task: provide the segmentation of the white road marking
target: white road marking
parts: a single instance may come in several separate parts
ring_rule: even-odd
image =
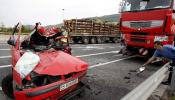
[[[116,55],[112,55],[116,57],[118,56],[122,56],[124,54],[118,54]]]
[[[11,58],[11,56],[0,56],[0,58]]]
[[[96,45],[94,46],[103,45],[108,45],[112,44],[113,45],[115,43],[108,43],[104,44],[89,44],[92,45]]]
[[[8,51],[12,49],[10,49],[0,49],[0,51]]]
[[[108,47],[111,48],[117,48],[115,47]]]
[[[70,46],[101,46],[106,45],[110,45],[110,44],[91,44],[85,45],[75,44]],[[112,45],[114,44],[111,44],[111,46]],[[116,43],[116,45],[117,45],[117,44]]]
[[[101,48],[115,48],[119,46],[73,46],[70,48],[80,48],[80,49],[84,48],[89,49],[90,48],[95,49],[98,48],[96,49]]]
[[[7,44],[7,42],[0,42],[0,44]]]
[[[100,48],[104,48],[103,47],[91,46],[86,46],[85,48],[89,49],[90,48],[98,48],[96,49]]]
[[[95,47],[91,46],[88,46],[84,47],[71,47],[71,48],[84,49],[100,49],[98,48],[102,49],[106,47],[105,46],[103,47],[97,47],[93,46]]]
[[[0,42],[0,46],[4,45],[8,45],[9,44],[1,43]]]
[[[83,49],[81,50],[86,51],[92,50],[94,49]]]
[[[2,91],[2,87],[0,87],[0,91]]]
[[[135,57],[137,56],[130,56],[125,58],[124,58],[111,61],[110,62],[102,63],[90,66],[89,69],[90,69],[100,66],[106,65],[112,63],[117,62],[131,58]]]
[[[111,53],[118,53],[120,51],[112,51],[108,52],[104,52],[91,54],[85,55],[75,56],[78,57],[86,57],[91,56],[104,54]]]
[[[0,66],[0,68],[5,68],[13,66],[11,65],[4,65]]]

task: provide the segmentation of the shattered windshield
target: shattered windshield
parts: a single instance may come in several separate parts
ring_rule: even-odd
[[[123,1],[124,5],[122,11],[122,12],[129,11],[139,11],[152,9],[167,8],[171,6],[171,4],[172,0],[125,0]]]

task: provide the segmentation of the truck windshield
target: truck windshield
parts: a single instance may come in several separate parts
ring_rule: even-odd
[[[171,6],[171,4],[172,0],[125,0],[123,1],[124,5],[122,9],[122,12],[129,11],[137,11],[148,10],[152,9],[167,8]]]

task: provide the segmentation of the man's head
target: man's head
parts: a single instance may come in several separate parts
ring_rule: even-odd
[[[154,44],[154,48],[158,50],[162,50],[163,46],[161,42],[159,41],[155,41]]]

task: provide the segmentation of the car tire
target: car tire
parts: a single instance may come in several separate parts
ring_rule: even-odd
[[[13,78],[12,74],[10,74],[5,77],[3,79],[1,85],[2,83],[2,90],[4,93],[6,95],[11,98],[14,98],[13,89]]]

